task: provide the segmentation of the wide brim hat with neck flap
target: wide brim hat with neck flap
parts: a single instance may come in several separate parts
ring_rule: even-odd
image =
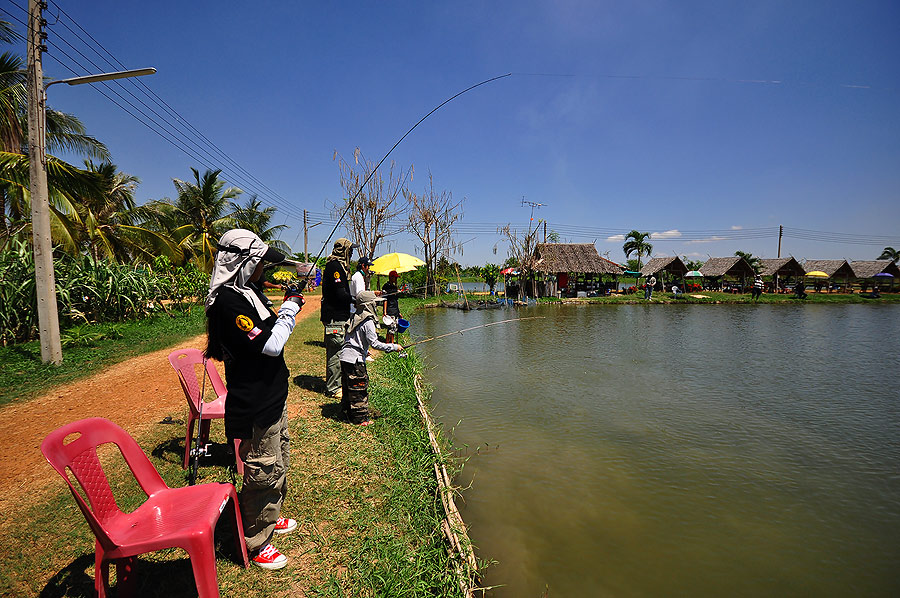
[[[281,252],[271,248],[254,233],[245,229],[232,229],[223,234],[217,244],[217,252],[210,280],[210,290],[206,302],[206,309],[209,310],[215,302],[217,295],[223,287],[231,288],[246,298],[256,309],[260,317],[264,319],[271,315],[269,308],[263,303],[256,292],[247,285],[261,261],[278,262],[284,261],[285,257]]]
[[[376,307],[376,303],[383,302],[384,298],[377,296],[374,291],[367,290],[358,292],[356,299],[356,311],[350,325],[350,331],[354,330],[369,318],[377,321]]]

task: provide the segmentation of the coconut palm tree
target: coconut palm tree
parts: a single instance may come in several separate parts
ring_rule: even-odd
[[[161,254],[176,260],[182,252],[167,234],[139,225],[144,213],[136,209],[134,195],[140,180],[135,176],[120,172],[113,163],[105,162],[96,165],[90,161],[85,161],[86,170],[97,175],[100,181],[102,193],[81,197],[75,211],[80,243],[85,250],[96,259],[103,257],[117,261],[135,259],[150,261]]]
[[[143,213],[150,220],[149,227],[158,232],[171,231],[171,236],[181,249],[185,257],[194,260],[199,268],[207,272],[211,271],[217,240],[227,230],[234,227],[234,220],[228,211],[230,201],[239,197],[242,191],[235,187],[225,187],[225,181],[219,178],[222,170],[208,170],[201,176],[197,169],[192,168],[194,181],[173,180],[178,195],[174,203],[167,200],[148,203]]]
[[[735,251],[734,255],[742,258],[746,260],[756,274],[760,274],[762,270],[762,266],[759,257],[751,255],[752,253],[740,251]]]
[[[231,216],[236,227],[244,228],[255,233],[270,246],[286,254],[291,254],[291,248],[283,241],[275,237],[288,226],[284,225],[268,226],[277,209],[271,206],[263,208],[255,194],[247,201],[246,205],[242,206],[234,202],[229,202],[232,210]]]
[[[632,254],[637,254],[638,268],[638,272],[642,267],[642,256],[648,256],[652,253],[653,247],[648,241],[651,237],[651,233],[647,232],[643,233],[636,230],[631,230],[625,237],[625,241],[623,248],[626,258],[630,258]]]
[[[900,251],[896,250],[892,247],[885,247],[878,259],[881,260],[890,260],[896,264],[900,259]]]
[[[29,223],[26,217],[30,200],[28,196],[29,167],[28,162],[26,73],[22,58],[8,51],[0,54],[0,246],[13,236],[27,234]],[[72,213],[72,198],[86,190],[96,190],[96,177],[48,155],[48,183],[51,206],[51,224],[54,241],[73,250],[67,223],[59,215]],[[46,142],[49,150],[79,153],[89,157],[108,160],[109,153],[105,145],[87,134],[83,125],[76,117],[48,108],[46,112]],[[12,43],[18,35],[7,21],[0,21],[0,42]]]

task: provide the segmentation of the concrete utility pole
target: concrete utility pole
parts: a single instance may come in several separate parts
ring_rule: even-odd
[[[780,225],[779,228],[778,247],[777,256],[779,259],[781,256],[781,245],[783,233],[783,225]]]
[[[48,4],[39,0],[29,0],[27,51],[27,82],[30,185],[34,260],[38,318],[42,361],[46,363],[61,364],[62,358],[51,234],[47,174],[46,141],[46,88],[57,83],[76,85],[153,74],[157,71],[155,67],[90,75],[58,80],[43,84],[42,55],[47,49],[43,42],[47,37],[42,28],[47,24],[41,14]]]
[[[304,245],[304,262],[310,262],[309,258],[308,249],[308,230],[323,223],[321,221],[311,225],[308,225],[308,213],[306,209],[304,209],[303,214],[303,223]]]
[[[42,362],[58,365],[62,362],[62,356],[55,286],[55,280],[50,225],[45,143],[46,115],[42,67],[42,52],[47,49],[43,43],[46,36],[42,29],[46,22],[41,15],[46,4],[37,0],[29,0],[27,51],[28,121],[31,209],[37,305]]]

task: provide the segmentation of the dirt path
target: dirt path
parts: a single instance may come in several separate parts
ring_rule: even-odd
[[[205,345],[205,335],[200,335],[169,348],[126,360],[88,378],[56,388],[44,395],[21,405],[11,405],[0,410],[0,474],[6,482],[0,488],[0,512],[4,520],[27,495],[38,492],[58,476],[47,463],[40,451],[40,444],[48,433],[66,423],[82,418],[99,416],[112,420],[135,437],[170,413],[187,410],[185,399],[174,370],[168,365],[167,356],[173,349],[190,347],[201,348]],[[306,319],[319,313],[321,295],[311,295],[298,319]],[[224,373],[219,362],[220,372]]]

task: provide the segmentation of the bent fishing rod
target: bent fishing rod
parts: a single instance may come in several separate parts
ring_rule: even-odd
[[[309,269],[305,277],[299,282],[298,291],[304,290],[329,242],[332,237],[349,211],[378,169],[404,139],[424,121],[435,112],[458,97],[478,87],[512,75],[512,72],[486,79],[455,94],[442,102],[417,121],[391,148],[381,159],[365,179],[349,202],[347,206],[341,214],[333,229],[326,239],[321,250],[312,263],[313,267]],[[300,262],[284,259],[281,263],[297,266]]]
[[[531,317],[516,318],[485,324],[464,329],[417,341],[406,345],[402,345],[402,349],[404,350],[417,345],[439,339],[477,329],[503,324],[527,320],[540,319],[545,319],[545,316],[529,316]]]

